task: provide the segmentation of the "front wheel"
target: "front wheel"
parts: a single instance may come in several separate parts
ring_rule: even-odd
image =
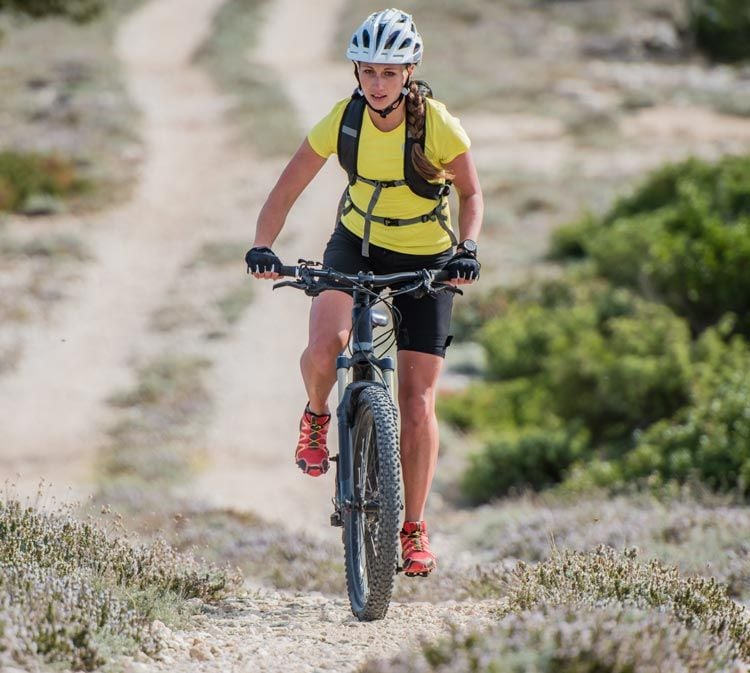
[[[353,614],[361,621],[382,619],[388,610],[397,566],[398,536],[401,505],[401,487],[400,460],[396,409],[387,390],[372,384],[359,393],[352,431],[353,500],[343,511],[345,557],[347,586]]]

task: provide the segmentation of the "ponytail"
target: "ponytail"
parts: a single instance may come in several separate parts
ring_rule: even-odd
[[[406,96],[406,113],[407,137],[417,140],[424,138],[426,109],[425,96],[418,82],[413,80],[409,86],[409,90]],[[412,144],[411,161],[418,174],[428,181],[452,180],[454,176],[451,172],[436,166],[427,158],[422,147],[418,141]]]

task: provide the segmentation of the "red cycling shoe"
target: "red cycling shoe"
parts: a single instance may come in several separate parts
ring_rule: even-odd
[[[437,567],[436,558],[430,549],[426,522],[422,521],[411,522],[406,521],[400,533],[400,538],[402,547],[403,571],[406,576],[421,576],[425,577]]]
[[[300,435],[295,454],[295,460],[299,468],[307,475],[316,477],[326,473],[329,468],[329,453],[326,444],[326,440],[331,414],[317,415],[312,413],[307,406],[300,422]]]

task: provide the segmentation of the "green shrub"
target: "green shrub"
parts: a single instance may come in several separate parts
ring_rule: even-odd
[[[636,478],[657,475],[662,479],[684,482],[696,477],[714,490],[724,491],[736,489],[745,494],[750,492],[750,390],[747,377],[750,370],[750,357],[747,346],[740,342],[731,352],[733,357],[719,370],[710,369],[696,388],[693,404],[671,419],[661,421],[644,432],[632,453],[624,459],[625,477]]]
[[[488,376],[494,379],[533,377],[535,386],[543,386],[550,402],[549,412],[565,420],[581,419],[595,437],[617,439],[671,414],[686,403],[691,369],[689,348],[690,334],[686,324],[665,307],[642,300],[630,292],[594,282],[576,284],[564,279],[556,282],[566,290],[545,306],[533,302],[511,304],[505,315],[489,322],[479,335],[487,353]]]
[[[483,436],[492,435],[499,430],[512,430],[526,426],[535,426],[548,428],[563,427],[560,419],[551,411],[552,405],[547,387],[539,384],[534,378],[519,378],[508,381],[493,381],[470,384],[464,391],[442,394],[438,404],[438,410],[442,419],[463,431],[474,431]]]
[[[586,217],[556,233],[552,256],[574,261],[561,278],[505,292],[497,314],[475,333],[486,352],[486,388],[474,387],[440,406],[446,417],[464,430],[496,429],[500,439],[488,444],[485,458],[475,460],[463,483],[473,499],[495,498],[520,485],[539,488],[564,478],[569,490],[625,485],[633,481],[657,486],[665,482],[680,484],[702,479],[711,489],[750,491],[750,421],[743,376],[748,370],[747,339],[750,329],[750,157],[729,156],[714,164],[693,159],[655,171],[631,194],[622,198],[601,218]],[[569,432],[583,427],[589,439],[577,455],[536,442],[523,449],[520,438],[534,433]],[[492,466],[492,479],[483,479],[478,466]],[[541,461],[537,475],[529,461],[536,457]],[[554,470],[549,466],[550,458],[562,461]],[[529,401],[531,413],[517,411]],[[515,472],[512,461],[522,462]]]
[[[549,355],[551,343],[559,336],[562,329],[562,315],[538,305],[516,305],[509,308],[503,317],[489,321],[480,333],[480,343],[484,346],[487,358],[488,374],[491,378],[502,379],[536,375],[543,371],[545,358]],[[582,323],[586,322],[583,316]]]
[[[457,342],[474,340],[477,332],[487,321],[501,314],[506,310],[508,302],[508,290],[494,288],[487,292],[471,295],[463,301],[455,303],[451,326],[454,337]]]
[[[588,279],[579,282],[573,275],[520,288],[507,295],[505,307],[497,316],[489,319],[477,334],[477,338],[487,352],[487,378],[500,380],[537,374],[544,370],[544,360],[560,342],[568,342],[582,329],[594,328],[609,317],[631,312],[633,298],[629,293],[613,290],[607,283]]]
[[[750,489],[750,400],[746,383],[746,373],[750,367],[750,349],[744,339],[736,335],[727,342],[721,333],[731,329],[732,320],[726,320],[724,326],[708,329],[692,347],[692,376],[689,383],[687,404],[675,413],[634,434],[633,444],[621,455],[610,454],[607,459],[587,459],[572,466],[565,479],[565,489],[580,493],[596,487],[622,487],[630,483],[646,484],[650,487],[659,487],[666,483],[683,484],[700,483],[715,491],[736,491],[747,493]]]
[[[595,439],[619,440],[628,437],[633,430],[645,427],[659,419],[669,416],[687,402],[691,372],[689,331],[686,324],[665,307],[647,302],[635,301],[632,314],[608,318],[595,329],[570,331],[571,338],[559,341],[546,363],[554,411],[563,419],[581,419]]]
[[[558,483],[569,465],[589,451],[587,432],[568,429],[548,430],[539,428],[523,431],[518,438],[499,438],[486,444],[482,451],[471,456],[469,467],[463,476],[462,487],[467,497],[475,503],[485,502],[514,490],[539,489]]]
[[[594,234],[599,226],[598,220],[592,215],[588,214],[575,222],[561,225],[552,231],[549,250],[547,254],[550,259],[567,261],[586,258],[587,254],[585,243],[590,234]]]
[[[100,13],[103,8],[103,0],[0,0],[0,11],[8,10],[35,18],[41,18],[47,16],[61,16],[79,22],[88,21]]]
[[[633,194],[621,199],[594,227],[590,218],[561,229],[554,237],[553,250],[558,257],[577,258],[582,254],[592,261],[596,272],[616,284],[628,287],[651,299],[665,303],[688,320],[695,333],[715,323],[727,312],[733,312],[742,318],[737,323],[738,332],[750,334],[750,275],[746,271],[750,263],[750,157],[729,156],[714,164],[692,159],[665,167],[651,174]]]
[[[745,0],[688,0],[690,19],[690,28],[697,47],[712,59],[722,62],[734,62],[750,58],[750,7]]]
[[[622,471],[606,461],[619,458],[634,446],[634,433],[674,414],[689,402],[693,371],[690,330],[685,322],[665,306],[648,302],[627,290],[615,288],[605,282],[564,279],[543,283],[545,290],[530,290],[510,303],[502,316],[490,321],[479,333],[487,354],[488,381],[441,400],[441,416],[461,429],[478,432],[481,438],[493,437],[462,480],[467,497],[477,502],[504,495],[512,488],[541,488],[560,482],[572,465],[600,457],[603,473],[590,480],[597,485],[605,478],[619,478]],[[581,429],[585,431],[586,441],[573,441]]]
[[[0,211],[19,211],[31,199],[41,196],[62,196],[78,193],[85,187],[85,183],[78,175],[73,161],[55,155],[24,154],[11,151],[0,152]]]

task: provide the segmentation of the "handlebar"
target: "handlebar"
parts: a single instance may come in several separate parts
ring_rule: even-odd
[[[403,283],[407,285],[411,283],[412,287],[403,288],[399,291],[411,292],[423,289],[428,292],[447,291],[462,294],[460,289],[452,285],[443,283],[451,278],[447,270],[432,270],[426,269],[378,275],[368,272],[360,272],[356,274],[346,274],[327,267],[318,266],[301,259],[299,266],[282,266],[278,271],[280,276],[294,278],[294,281],[284,281],[273,284],[274,289],[282,287],[295,287],[303,290],[309,295],[316,295],[328,289],[342,290],[360,288],[372,290]],[[432,283],[439,283],[436,288]]]

